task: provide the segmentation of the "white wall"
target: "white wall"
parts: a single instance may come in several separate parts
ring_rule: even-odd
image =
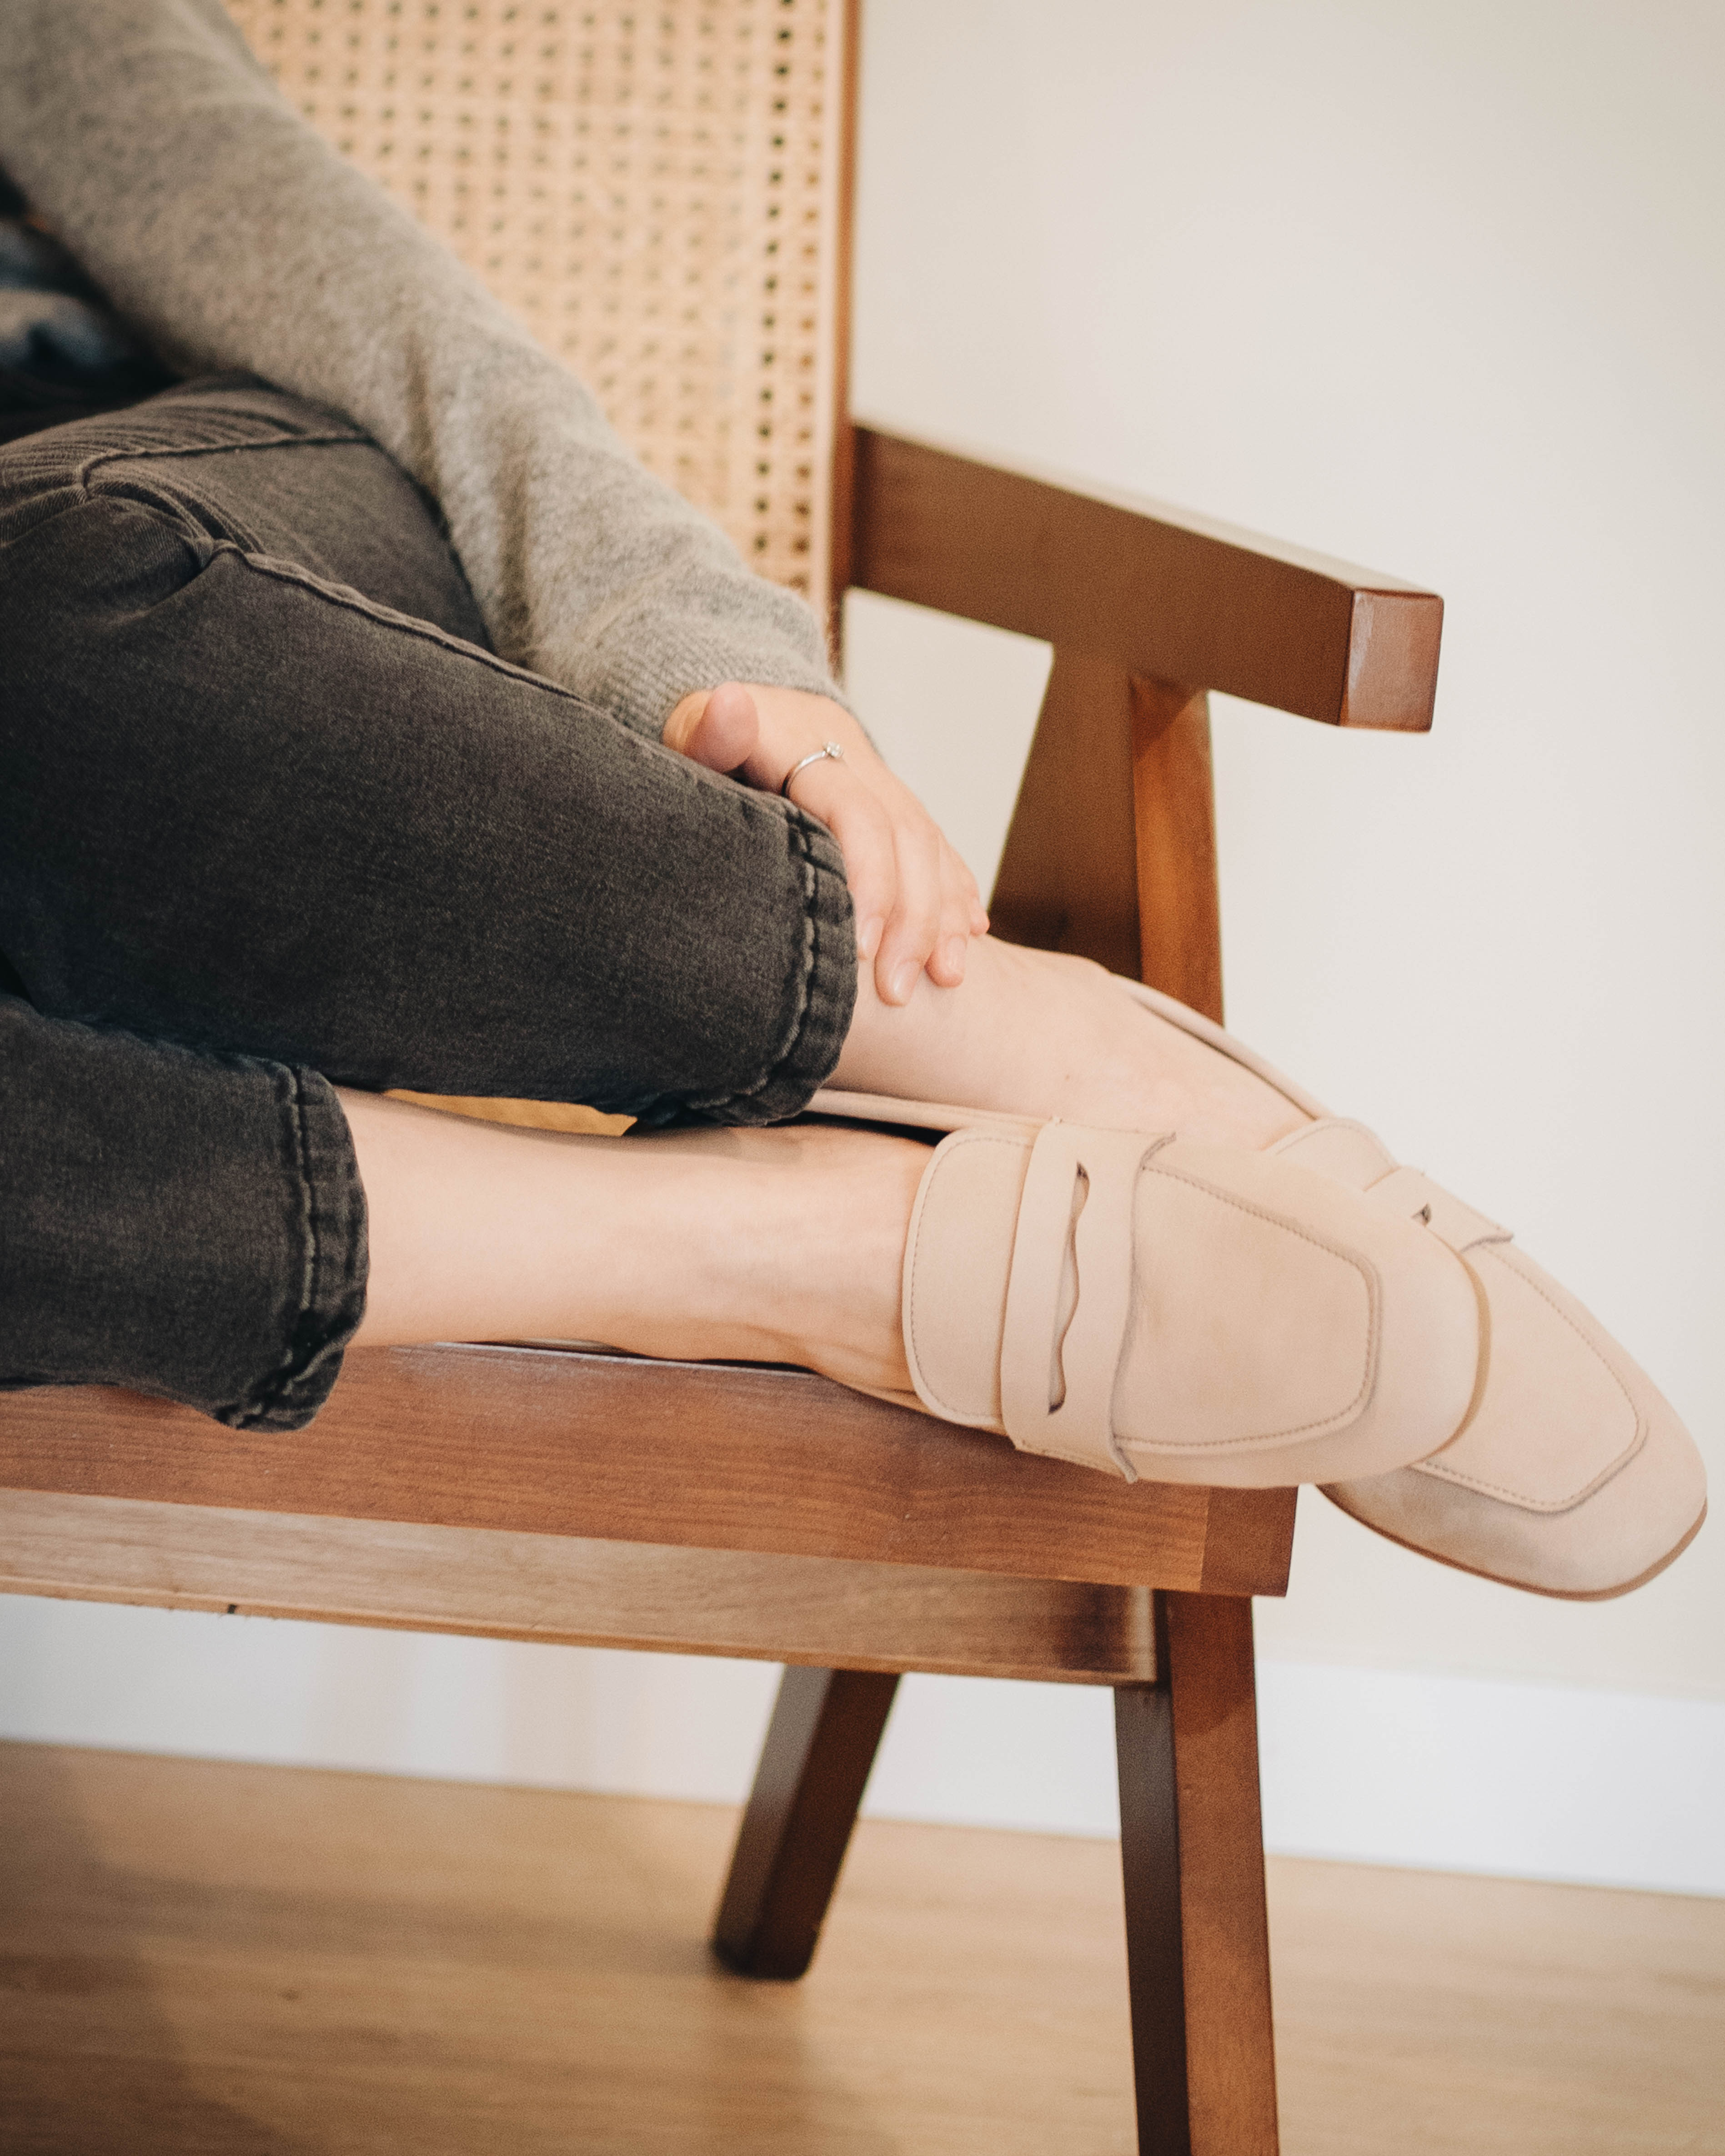
[[[1130,486],[1435,584],[1450,601],[1437,726],[1429,741],[1347,737],[1237,706],[1217,713],[1230,1015],[1249,1038],[1522,1236],[1649,1365],[1725,1473],[1725,1148],[1719,1141],[1725,720],[1715,669],[1722,576],[1725,13],[1711,5],[1315,0],[868,0],[855,403],[868,416]],[[1290,1598],[1262,1604],[1267,1825],[1275,1844],[1327,1853],[1722,1891],[1720,1840],[1708,1809],[1725,1751],[1725,1588],[1715,1527],[1669,1576],[1624,1603],[1584,1608],[1513,1595],[1399,1553],[1313,1501],[1303,1508]],[[771,1687],[760,1669],[0,1601],[0,1733],[716,1796],[740,1790]],[[866,714],[987,874],[999,844],[1046,658],[1038,649],[862,600],[850,622],[851,679]],[[873,1794],[885,1810],[1104,1831],[1111,1817],[1106,1703],[1096,1694],[923,1681],[908,1688]]]
[[[1725,1476],[1725,711],[1717,639],[1725,610],[1725,9],[1645,1],[1082,0],[869,0],[855,402],[862,414],[1130,487],[1432,584],[1449,603],[1435,730],[1428,739],[1344,735],[1235,704],[1217,712],[1225,973],[1231,1021],[1274,1059],[1521,1235],[1652,1370]],[[1667,1577],[1623,1603],[1587,1608],[1538,1602],[1406,1558],[1312,1500],[1303,1510],[1292,1594],[1260,1614],[1266,1649],[1281,1657],[1725,1697],[1725,1578],[1716,1525]],[[962,814],[967,758],[988,759],[998,699],[969,693],[960,651],[932,680],[939,635],[902,608],[863,602],[851,639],[865,715]],[[891,646],[921,637],[916,673],[886,663]]]
[[[5,1597],[0,1599],[0,1734],[12,1738],[360,1770],[734,1802],[746,1791],[777,1680],[768,1665],[639,1656]],[[1259,1685],[1266,1836],[1271,1848],[1292,1853],[1700,1893],[1725,1894],[1725,1848],[1716,1823],[1725,1768],[1725,1702],[1286,1661],[1264,1661]],[[1091,1835],[1117,1831],[1110,1694],[1095,1688],[913,1676],[896,1703],[865,1809],[875,1815]]]

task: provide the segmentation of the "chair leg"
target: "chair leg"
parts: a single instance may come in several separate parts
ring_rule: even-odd
[[[804,1974],[813,1957],[898,1682],[897,1675],[792,1666],[785,1670],[716,1921],[713,1950],[732,1971],[755,1978],[793,1979]]]
[[[1128,1959],[1140,2156],[1277,2156],[1278,2142],[1258,1767],[1250,1602],[1243,1599],[1170,1593],[1157,1596],[1159,1683],[1115,1691]]]

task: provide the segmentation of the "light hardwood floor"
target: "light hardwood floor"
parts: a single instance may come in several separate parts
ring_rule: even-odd
[[[1117,1853],[1102,1843],[865,1822],[812,1975],[800,1986],[753,1986],[717,1971],[701,1946],[735,1815],[716,1808],[0,1745],[0,2148],[8,2156],[1127,2156],[1132,2138]],[[1281,1861],[1271,1866],[1271,1907],[1286,2156],[1725,2153],[1725,1903]]]

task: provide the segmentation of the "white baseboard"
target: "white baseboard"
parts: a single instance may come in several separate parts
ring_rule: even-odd
[[[578,1650],[0,1597],[0,1738],[712,1800],[737,1800],[746,1789],[776,1681],[765,1666]],[[1260,1666],[1266,1840],[1275,1851],[1344,1860],[1725,1895],[1719,1793],[1725,1785],[1725,1702],[1363,1668],[1270,1662]],[[1090,1835],[1116,1831],[1111,1708],[1105,1691],[979,1680],[913,1678],[901,1690],[865,1806],[874,1815]]]
[[[1266,1846],[1282,1854],[1700,1894],[1725,1894],[1725,1702],[1356,1667],[1263,1661],[1260,1666],[1260,1732]],[[1073,1688],[1012,1686],[972,1680],[914,1680],[904,1689],[870,1794],[869,1810],[880,1814],[1087,1834],[1117,1832],[1109,1695]]]
[[[1725,1702],[1356,1667],[1265,1663],[1260,1690],[1266,1841],[1282,1853],[1698,1894],[1725,1895]]]

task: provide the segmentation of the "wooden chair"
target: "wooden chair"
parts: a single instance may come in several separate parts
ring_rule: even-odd
[[[0,1586],[14,1592],[763,1659],[788,1665],[717,1916],[715,1948],[735,1971],[788,1979],[808,1968],[900,1673],[911,1669],[1107,1684],[1115,1691],[1139,2146],[1160,2156],[1266,2156],[1276,2135],[1249,1597],[1286,1589],[1294,1496],[1119,1484],[860,1397],[811,1374],[504,1347],[442,1347],[354,1355],[324,1415],[306,1433],[236,1435],[173,1406],[111,1390],[33,1390],[0,1399]],[[230,0],[242,28],[312,120],[432,223],[592,383],[648,459],[726,521],[750,559],[824,603],[852,585],[1049,640],[1055,660],[992,902],[999,929],[1019,941],[1086,953],[1219,1016],[1221,998],[1206,690],[1214,688],[1332,724],[1421,730],[1430,726],[1441,608],[1433,595],[1183,514],[978,462],[850,423],[845,397],[849,209],[859,30],[855,0],[675,0],[639,12],[625,1]],[[641,1471],[674,1446],[674,1478]]]

